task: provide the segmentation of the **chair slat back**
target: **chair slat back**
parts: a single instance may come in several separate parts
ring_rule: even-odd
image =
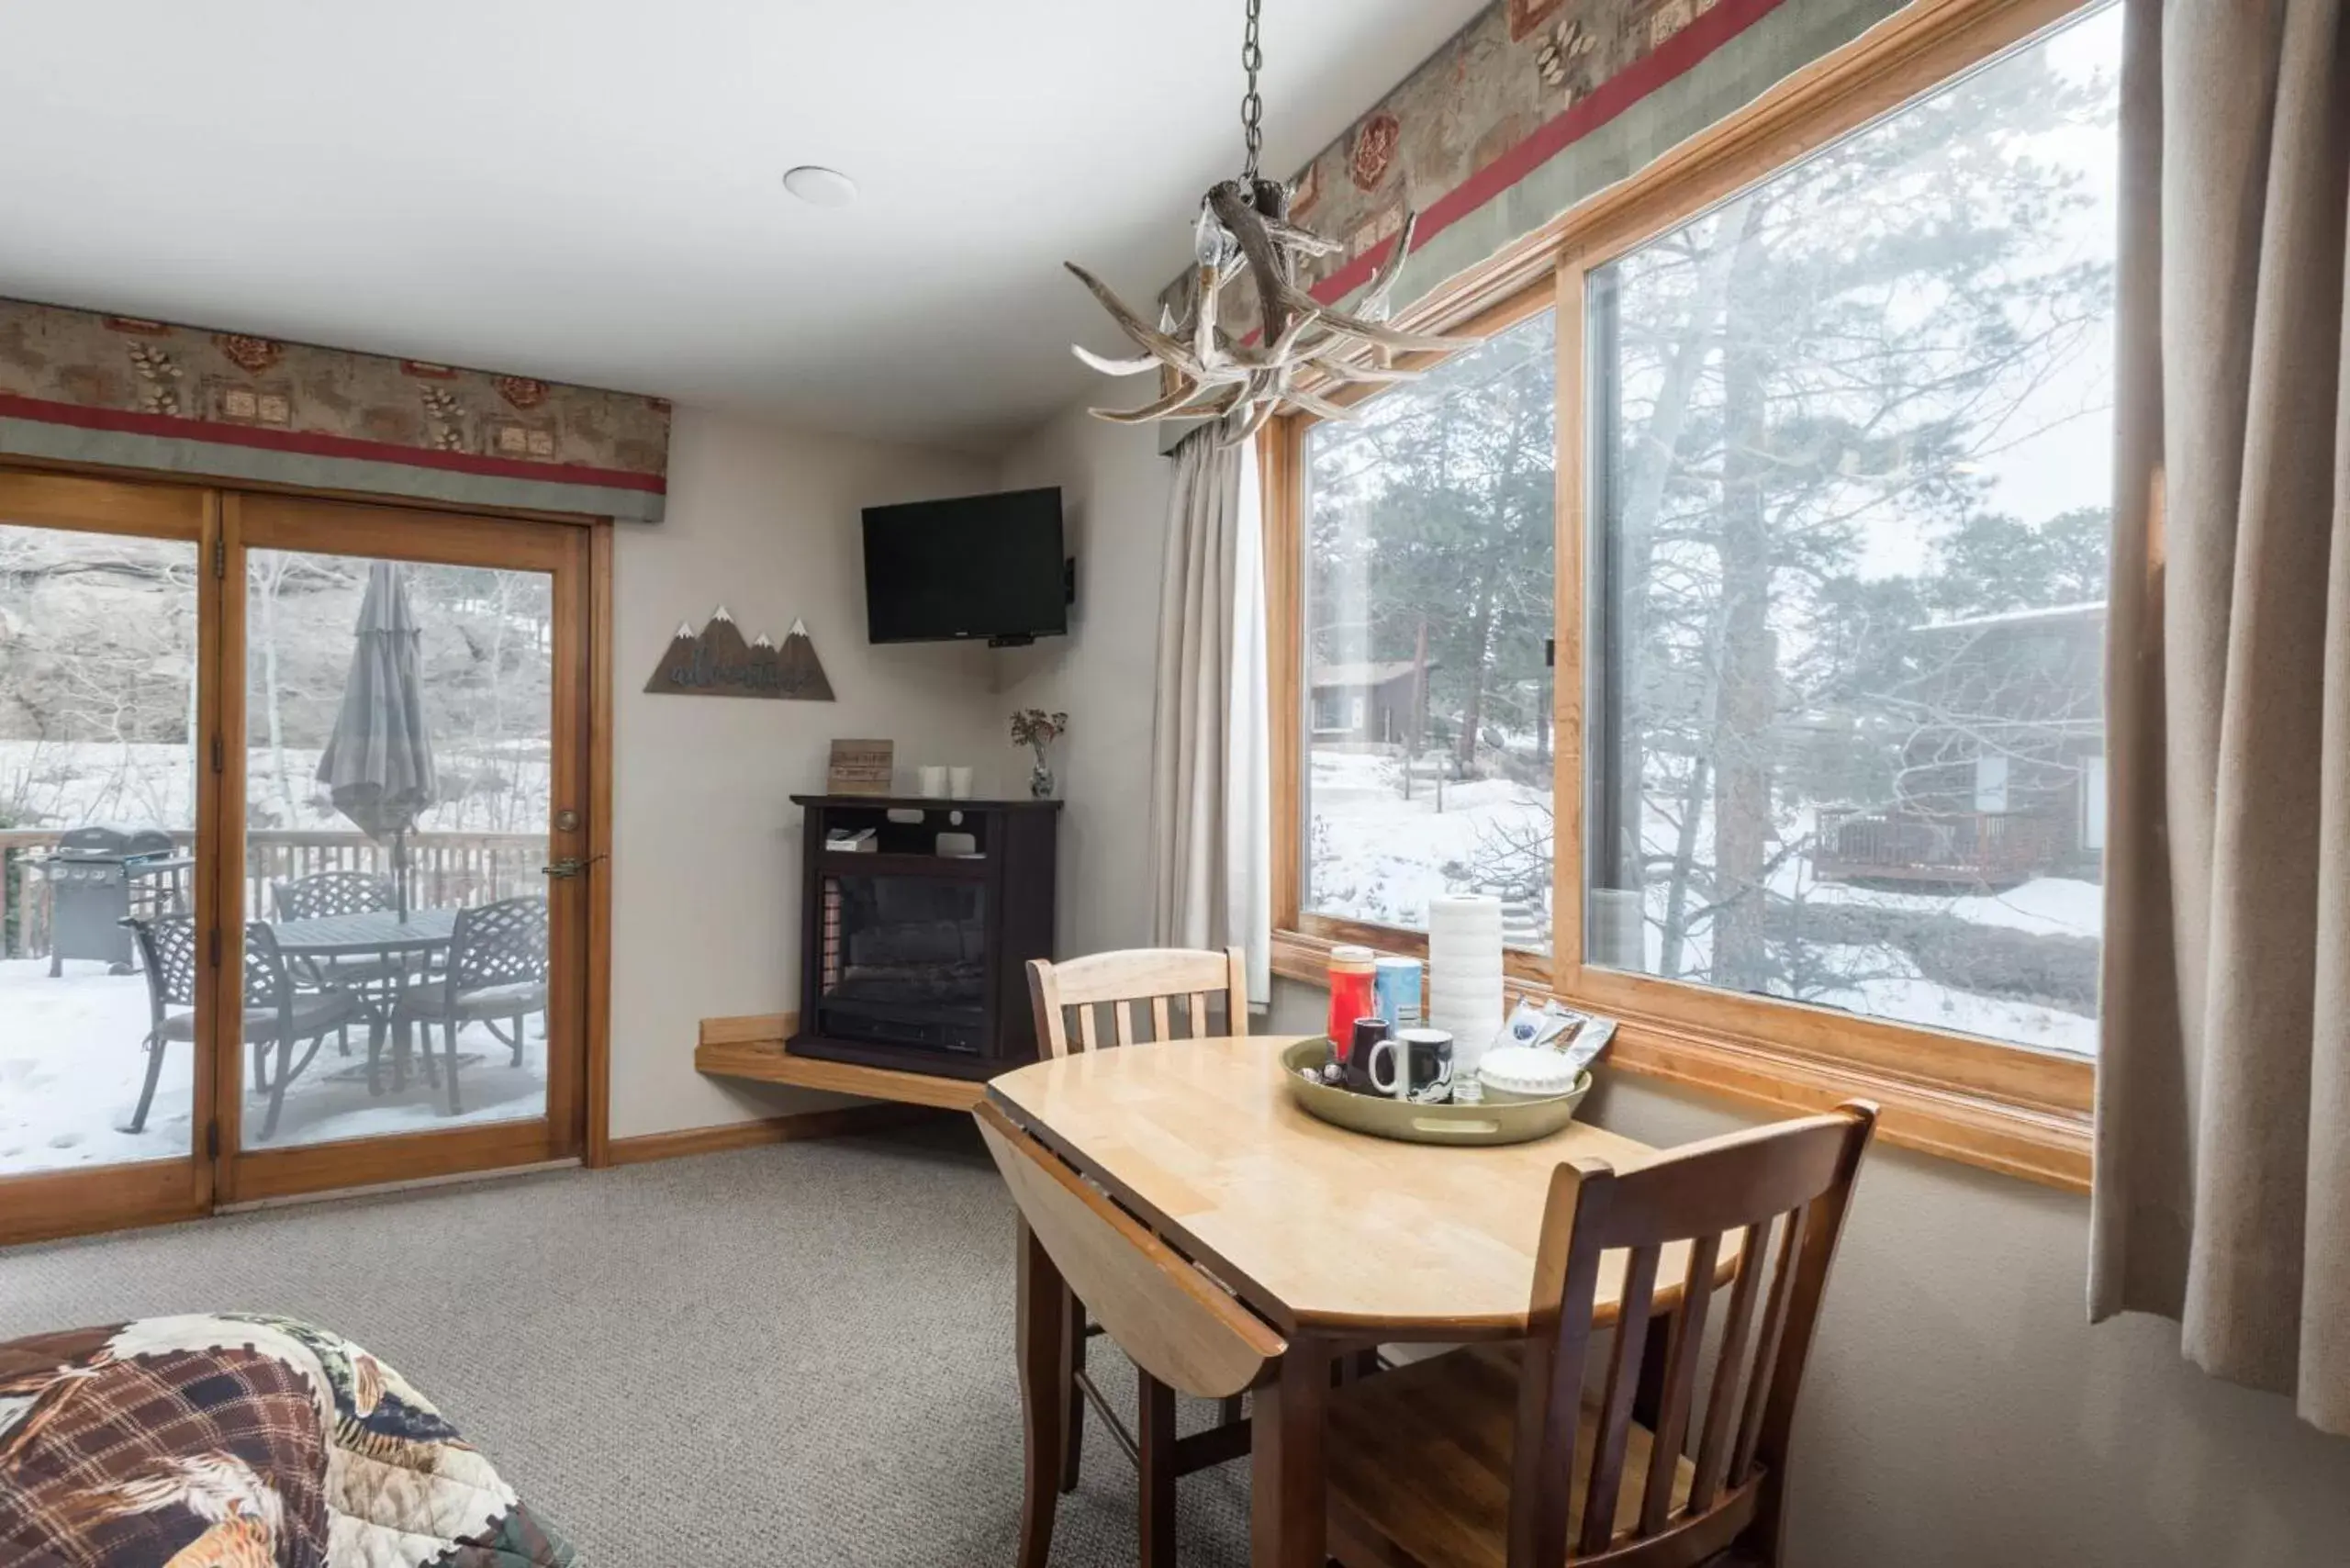
[[[1202,1397],[1223,1398],[1253,1387],[1287,1348],[1279,1335],[1068,1166],[991,1103],[982,1103],[975,1112],[980,1131],[1020,1209],[1023,1219],[1091,1316],[1138,1367],[1169,1387]]]
[[[451,969],[454,991],[461,993],[482,987],[526,982],[543,978],[548,967],[548,918],[545,899],[532,894],[459,910],[453,930]]]
[[[129,921],[147,980],[156,1025],[161,1025],[166,1008],[194,1008],[201,968],[197,957],[196,923],[193,916],[178,915]],[[241,1001],[248,1015],[265,1010],[279,1010],[290,1005],[293,985],[286,962],[271,927],[263,922],[246,923],[242,946]]]
[[[387,910],[395,906],[394,890],[389,879],[372,873],[354,871],[327,871],[289,881],[273,882],[272,890],[279,921],[293,921]]]
[[[1075,1015],[1075,1048],[1090,1050],[1102,1047],[1105,1029],[1115,1045],[1132,1045],[1139,1039],[1139,1009],[1147,1008],[1151,1039],[1202,1038],[1214,1033],[1246,1036],[1248,1013],[1245,958],[1238,948],[1215,951],[1166,948],[1109,952],[1058,963],[1035,958],[1028,966],[1037,1036],[1044,1051],[1054,1057],[1066,1056],[1072,1047],[1069,1015]],[[1211,1025],[1211,1004],[1223,1006],[1225,1020],[1221,1026]],[[1178,1031],[1175,1009],[1178,999],[1184,1003],[1183,1028]]]
[[[151,918],[133,918],[129,923],[139,950],[158,1025],[167,1007],[194,1007],[198,975],[196,923],[193,916],[173,915]]]
[[[1557,1568],[1569,1560],[1603,1555],[1622,1568],[1676,1568],[1706,1560],[1751,1529],[1775,1530],[1794,1411],[1827,1279],[1860,1160],[1874,1125],[1875,1106],[1853,1101],[1834,1112],[1692,1145],[1624,1175],[1595,1160],[1560,1166],[1546,1209],[1517,1416],[1508,1555],[1509,1568]],[[1684,1283],[1667,1341],[1645,1473],[1627,1490],[1631,1415],[1656,1302],[1656,1283],[1667,1248],[1686,1248]],[[1597,1419],[1580,1428],[1603,1254],[1620,1249],[1626,1255],[1620,1308],[1602,1373]],[[1701,1377],[1719,1265],[1733,1249],[1739,1262],[1711,1377]],[[1569,1539],[1578,1440],[1591,1442],[1577,1531]],[[1619,1495],[1640,1498],[1633,1518],[1618,1518]]]
[[[266,924],[257,921],[245,924],[242,948],[242,1002],[248,1018],[263,1011],[283,1011],[290,1007],[294,987],[286,960],[279,948],[274,930]]]

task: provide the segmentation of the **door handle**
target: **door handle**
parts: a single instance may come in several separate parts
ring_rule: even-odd
[[[599,854],[587,858],[573,857],[560,858],[542,868],[542,874],[554,879],[570,879],[581,876],[590,866],[608,857]]]

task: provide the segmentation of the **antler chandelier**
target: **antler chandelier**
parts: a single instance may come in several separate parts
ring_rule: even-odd
[[[1303,257],[1337,255],[1344,246],[1289,221],[1290,187],[1260,176],[1259,0],[1248,0],[1242,58],[1248,84],[1241,108],[1247,158],[1240,177],[1217,183],[1203,199],[1194,229],[1196,261],[1181,313],[1162,306],[1155,327],[1082,266],[1064,264],[1088,287],[1142,354],[1113,359],[1073,344],[1075,356],[1102,374],[1124,377],[1159,370],[1169,389],[1155,401],[1135,409],[1092,409],[1095,418],[1135,425],[1166,420],[1216,420],[1221,445],[1245,442],[1284,409],[1337,420],[1350,417],[1350,410],[1316,394],[1344,386],[1409,381],[1421,372],[1394,365],[1395,353],[1461,348],[1464,341],[1398,331],[1387,326],[1391,294],[1410,252],[1417,214],[1406,208],[1393,251],[1350,313],[1317,302],[1298,282]],[[1252,343],[1236,340],[1225,325],[1224,291],[1245,274],[1254,284],[1261,331]],[[1315,392],[1297,386],[1301,375],[1314,380]]]

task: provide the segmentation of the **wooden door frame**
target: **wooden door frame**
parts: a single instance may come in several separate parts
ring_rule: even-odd
[[[591,1168],[609,1164],[612,798],[614,525],[610,518],[464,509],[324,491],[140,476],[101,466],[0,458],[0,521],[74,531],[191,540],[215,569],[200,572],[196,834],[214,852],[198,857],[193,891],[205,941],[219,931],[222,962],[215,985],[199,989],[190,1148],[179,1158],[0,1178],[0,1246],[198,1217],[226,1204],[324,1189],[329,1171],[336,1187],[498,1170],[546,1159],[544,1138],[517,1139],[515,1128],[536,1129],[540,1123],[490,1124],[421,1135],[444,1140],[431,1159],[405,1160],[416,1134],[264,1150],[276,1158],[230,1191],[237,1100],[221,1101],[224,1074],[235,1071],[239,1052],[210,1050],[225,985],[241,970],[241,925],[222,920],[229,882],[221,868],[243,866],[243,751],[224,742],[242,730],[244,679],[225,668],[230,618],[243,618],[242,559],[229,571],[230,532],[241,533],[250,507],[296,506],[381,528],[388,510],[405,513],[408,527],[480,523],[554,540],[578,587],[557,615],[571,617],[573,666],[561,676],[578,691],[574,798],[583,801],[583,825],[563,846],[587,862],[575,916],[580,1049],[556,1148]],[[200,766],[201,750],[216,736],[224,741],[222,772]],[[369,549],[364,530],[341,539],[340,554]],[[417,558],[414,546],[383,550],[386,556]]]
[[[613,521],[610,518],[597,520],[588,530],[588,711],[586,861],[587,966],[583,1163],[593,1170],[610,1166],[610,1028],[612,937],[611,858],[614,815],[614,769],[612,746],[615,699],[613,633],[615,595]]]

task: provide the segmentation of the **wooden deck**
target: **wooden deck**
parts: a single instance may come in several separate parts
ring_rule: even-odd
[[[2059,823],[2049,815],[2024,813],[1930,813],[1897,810],[1872,811],[1821,811],[1812,857],[1813,873],[1823,881],[1897,882],[1998,887],[2017,885],[2040,876],[2057,874],[2065,852]]]

